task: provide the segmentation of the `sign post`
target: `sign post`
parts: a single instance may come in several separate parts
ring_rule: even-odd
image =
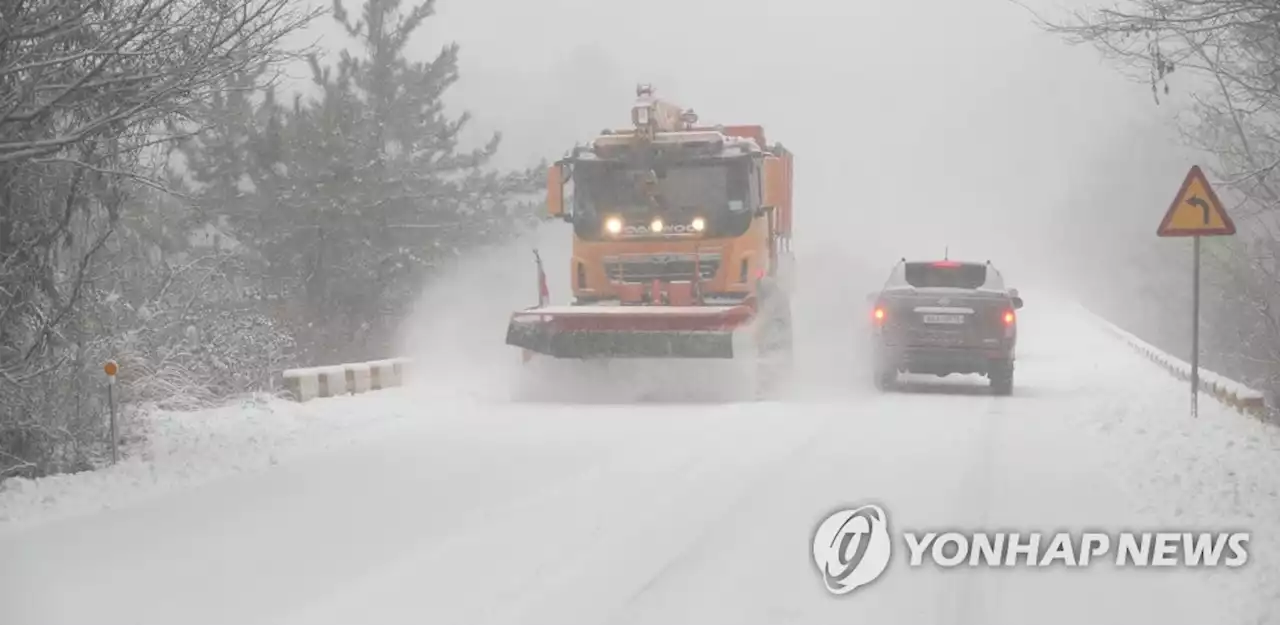
[[[1198,363],[1201,247],[1201,236],[1230,236],[1236,234],[1235,226],[1198,164],[1191,168],[1157,230],[1157,237],[1193,237],[1192,333],[1190,366],[1191,400],[1191,412],[1193,417],[1198,416],[1198,394],[1199,378]]]
[[[113,360],[108,360],[103,367],[104,372],[108,378],[108,393],[109,415],[110,419],[109,426],[111,440],[112,464],[118,463],[119,458],[118,449],[118,431],[114,398],[114,389],[118,367],[117,363]]]

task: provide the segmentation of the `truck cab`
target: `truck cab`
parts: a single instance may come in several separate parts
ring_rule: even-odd
[[[514,312],[508,325],[507,344],[521,348],[527,363],[536,357],[600,361],[619,359],[714,359],[753,362],[755,366],[733,367],[751,372],[754,388],[767,395],[790,371],[791,345],[790,281],[791,273],[792,155],[779,144],[769,145],[761,125],[699,126],[696,113],[655,98],[651,88],[641,84],[631,114],[632,128],[604,131],[584,145],[578,145],[548,170],[547,205],[550,215],[571,223],[572,249],[568,271],[573,300],[566,305],[551,305],[539,259],[539,306]]]
[[[586,145],[577,146],[549,170],[547,204],[552,215],[573,224],[570,281],[575,304],[614,302],[622,304],[687,303],[747,299],[761,282],[776,283],[779,269],[790,258],[791,156],[781,145],[768,146],[761,126],[698,127],[696,114],[651,97],[653,92],[642,85],[632,112],[633,129],[607,130]]]

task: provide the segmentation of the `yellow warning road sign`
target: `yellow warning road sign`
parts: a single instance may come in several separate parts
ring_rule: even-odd
[[[1190,365],[1191,407],[1192,417],[1198,416],[1199,357],[1199,325],[1201,236],[1234,235],[1237,230],[1199,166],[1193,166],[1188,173],[1177,194],[1160,224],[1156,234],[1161,237],[1193,237],[1193,274],[1191,340],[1192,349]]]
[[[1164,237],[1234,235],[1236,231],[1235,227],[1199,166],[1193,166],[1187,176],[1159,226],[1157,236]]]

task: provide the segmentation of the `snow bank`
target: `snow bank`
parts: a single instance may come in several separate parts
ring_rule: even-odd
[[[397,422],[422,415],[422,402],[408,397],[411,391],[400,387],[360,396],[336,397],[304,404],[266,396],[255,396],[212,409],[193,412],[156,412],[140,417],[144,436],[136,448],[128,449],[119,464],[94,471],[49,476],[38,479],[12,478],[0,483],[0,531],[63,517],[91,513],[215,480],[228,475],[267,468],[293,456],[351,444],[374,436]]]
[[[1201,390],[1227,405],[1245,413],[1262,416],[1267,412],[1265,394],[1219,374],[1199,368],[1199,386]],[[1081,304],[1080,309],[1088,317],[1128,343],[1133,348],[1180,379],[1190,381],[1192,365],[1162,351],[1085,308]]]

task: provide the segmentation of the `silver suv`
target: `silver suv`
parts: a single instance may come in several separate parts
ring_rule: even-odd
[[[874,380],[876,387],[883,390],[895,383],[900,372],[946,376],[952,374],[980,374],[988,378],[992,391],[999,395],[1012,394],[1017,334],[1017,310],[1024,305],[1016,290],[1007,288],[999,271],[988,261],[984,263],[948,260],[932,261],[908,261],[904,258],[895,266],[881,291],[868,297],[874,305],[872,312]]]

